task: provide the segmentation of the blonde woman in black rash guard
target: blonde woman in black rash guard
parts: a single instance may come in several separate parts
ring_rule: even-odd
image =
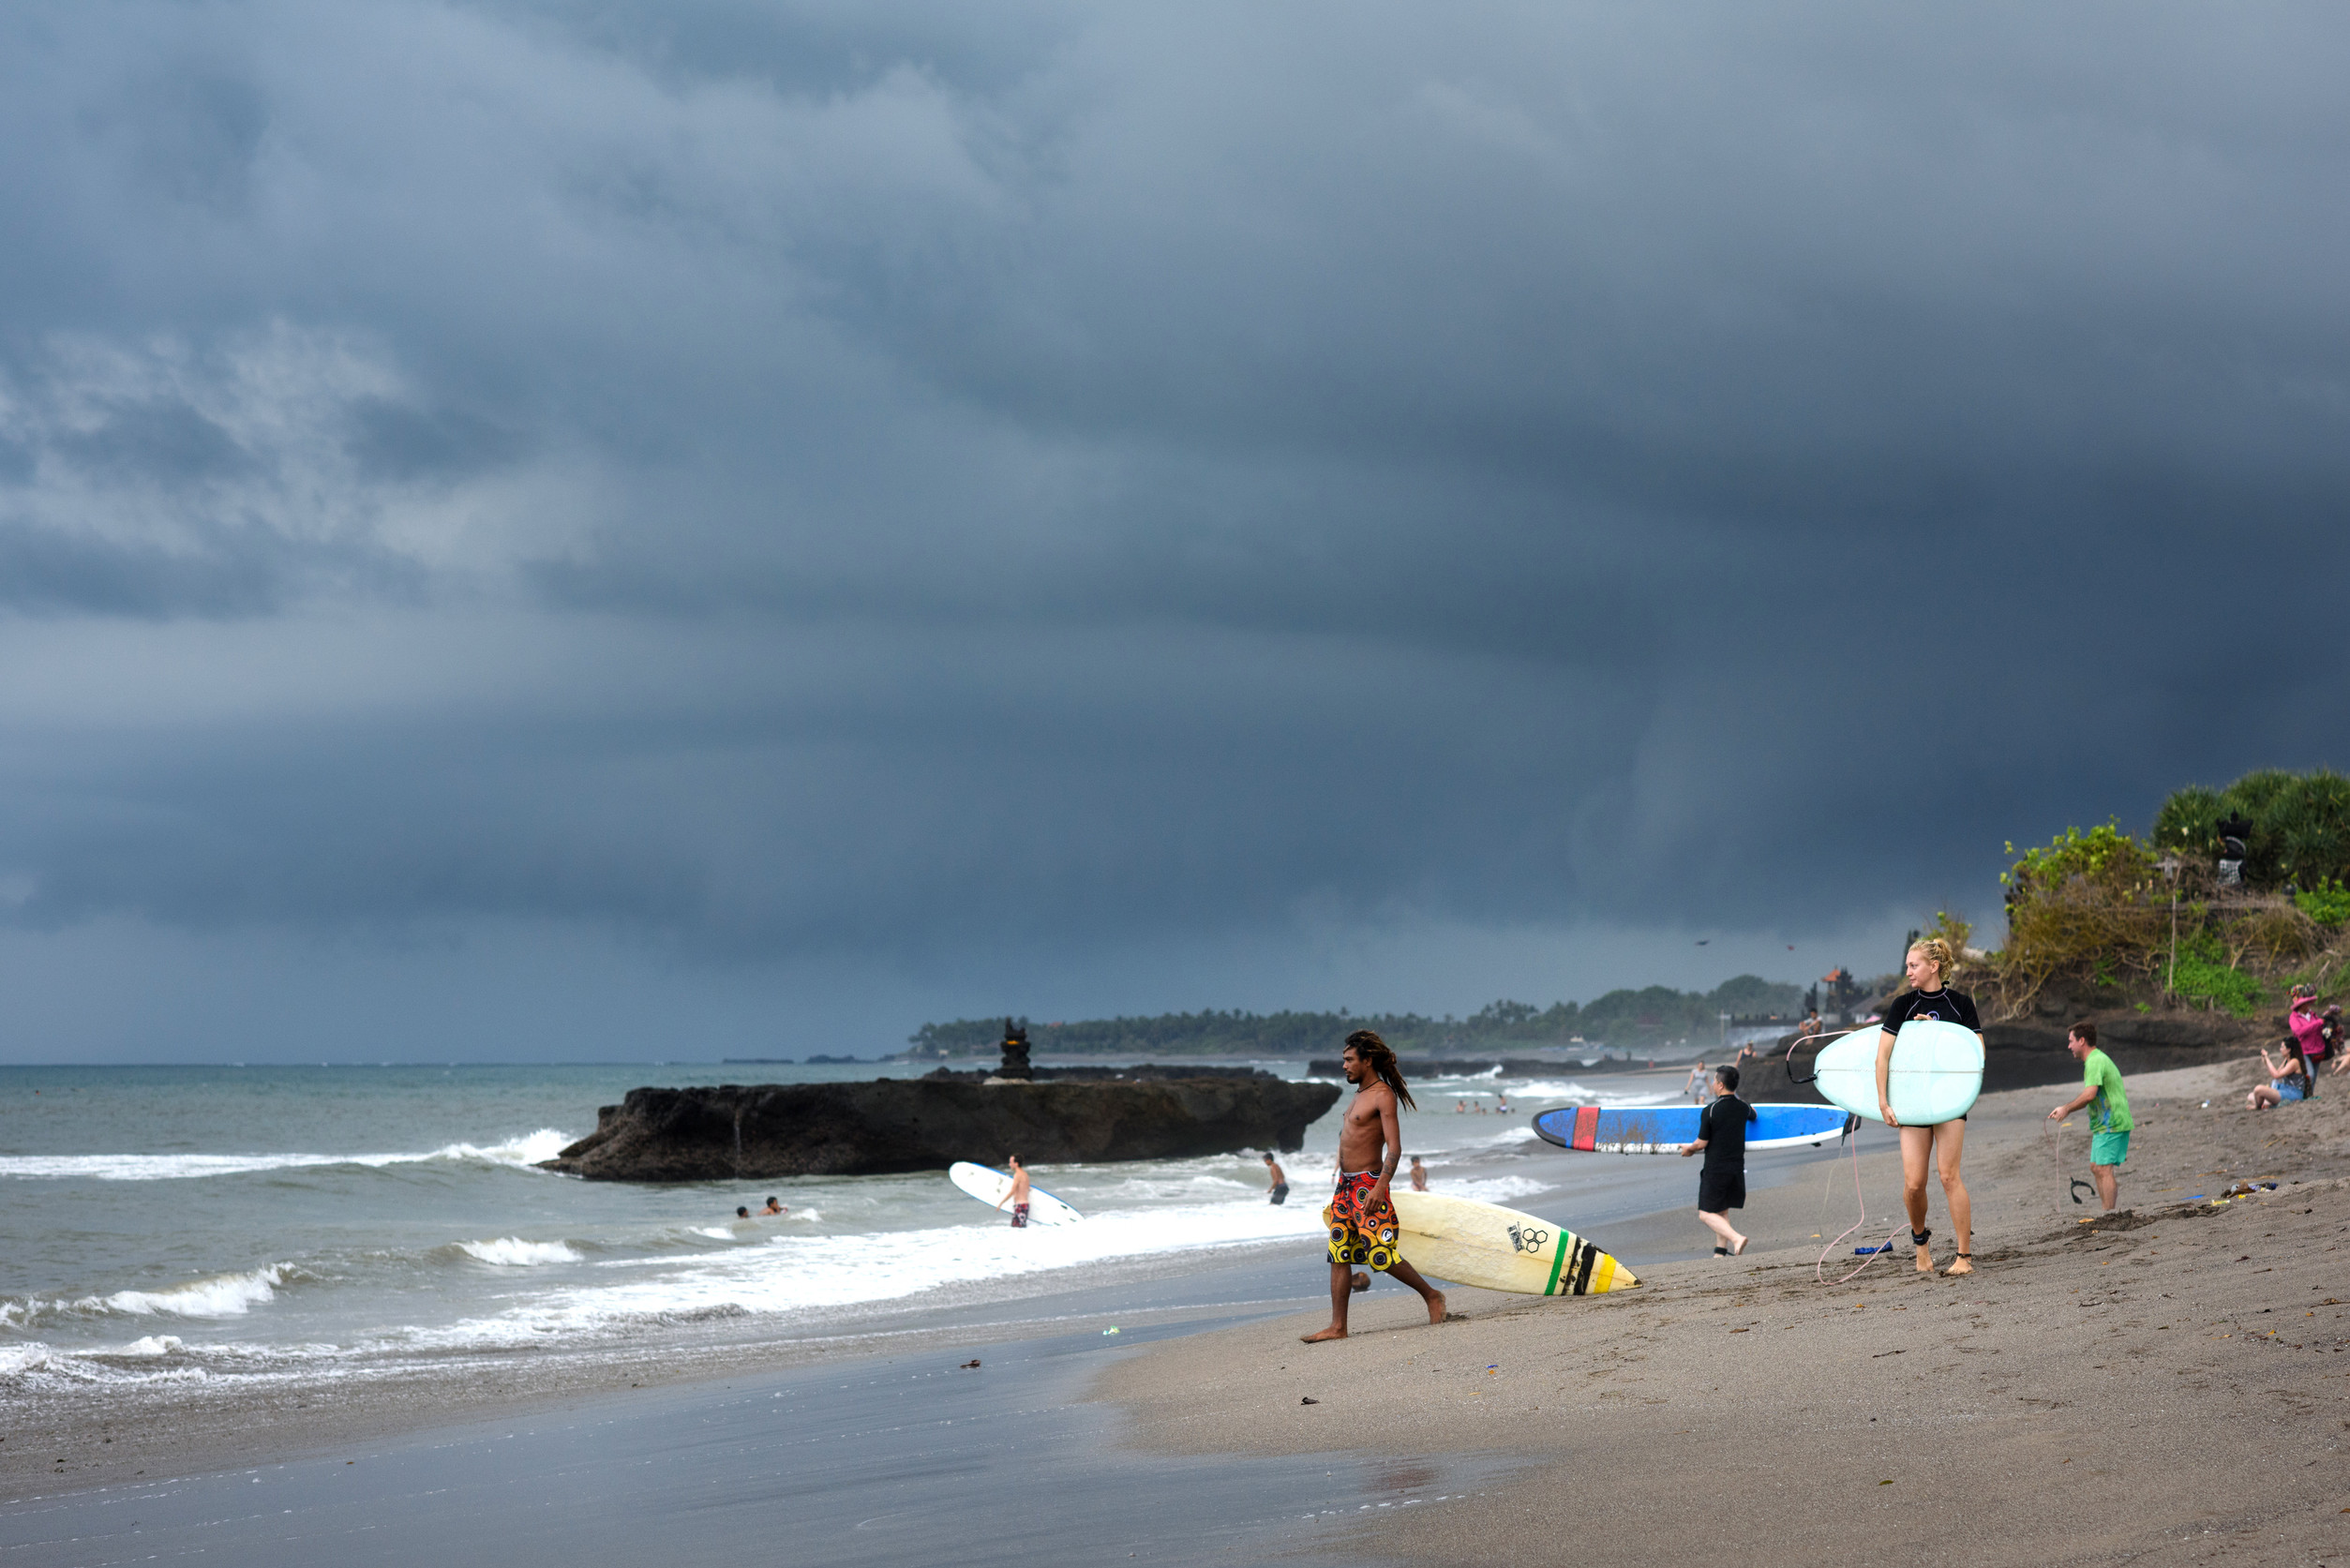
[[[1961,1276],[1972,1273],[1970,1201],[1960,1173],[1966,1117],[1930,1127],[1902,1127],[1890,1105],[1889,1071],[1895,1038],[1902,1024],[1913,1019],[1948,1021],[1981,1034],[1979,1015],[1970,998],[1944,986],[1956,956],[1944,939],[1935,936],[1913,945],[1906,954],[1905,972],[1912,989],[1893,999],[1882,1017],[1876,1068],[1882,1120],[1899,1130],[1904,1175],[1904,1196],[1911,1229],[1917,1272],[1932,1275],[1931,1232],[1924,1225],[1927,1212],[1926,1179],[1930,1155],[1946,1194],[1957,1251],[1945,1274]]]

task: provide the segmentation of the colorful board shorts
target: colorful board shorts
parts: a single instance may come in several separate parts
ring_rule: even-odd
[[[1398,1220],[1391,1203],[1372,1200],[1379,1179],[1376,1172],[1340,1174],[1331,1202],[1322,1213],[1329,1231],[1328,1258],[1332,1263],[1349,1265],[1365,1264],[1379,1272],[1386,1272],[1400,1260]]]
[[[2129,1130],[2094,1132],[2091,1138],[2090,1163],[2100,1166],[2118,1166],[2125,1161],[2131,1134]]]
[[[1012,1205],[1011,1228],[1025,1228],[1028,1225],[1030,1213],[1030,1203],[1023,1202]]]

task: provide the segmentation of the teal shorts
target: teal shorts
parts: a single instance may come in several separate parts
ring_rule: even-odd
[[[2123,1163],[2126,1157],[2131,1134],[2128,1130],[2093,1133],[2091,1140],[2090,1161],[2093,1165],[2117,1167]]]

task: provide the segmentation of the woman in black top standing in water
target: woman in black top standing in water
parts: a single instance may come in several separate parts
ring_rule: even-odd
[[[1911,988],[1893,1000],[1882,1016],[1875,1075],[1884,1122],[1899,1130],[1904,1175],[1904,1194],[1919,1273],[1934,1273],[1927,1217],[1926,1176],[1930,1153],[1946,1194],[1957,1251],[1946,1273],[1954,1276],[1971,1274],[1971,1204],[1960,1172],[1966,1117],[1931,1127],[1902,1127],[1890,1103],[1889,1070],[1896,1035],[1903,1023],[1916,1018],[1954,1023],[1981,1035],[1979,1014],[1970,998],[1944,986],[1956,956],[1944,939],[1933,936],[1912,946],[1906,954],[1905,970]]]

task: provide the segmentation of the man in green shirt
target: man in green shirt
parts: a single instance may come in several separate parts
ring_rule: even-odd
[[[2091,1177],[2108,1213],[2115,1209],[2118,1202],[2118,1170],[2126,1157],[2133,1123],[2121,1073],[2109,1056],[2097,1047],[2097,1024],[2091,1020],[2073,1024],[2067,1038],[2068,1051],[2085,1066],[2085,1086],[2078,1096],[2050,1112],[2050,1120],[2058,1120],[2087,1105],[2091,1108]]]

